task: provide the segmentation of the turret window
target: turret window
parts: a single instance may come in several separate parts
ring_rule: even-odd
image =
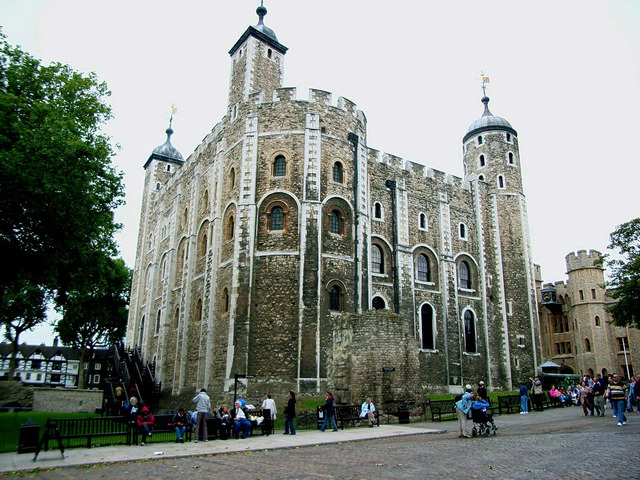
[[[503,189],[505,188],[505,184],[504,177],[501,175],[499,175],[498,178],[498,187],[499,189]]]
[[[382,212],[382,206],[380,202],[375,202],[374,207],[374,219],[378,220],[382,220],[383,217]]]
[[[468,239],[467,234],[467,229],[465,224],[464,223],[460,223],[459,226],[459,238],[462,240],[466,240]]]
[[[510,133],[506,133],[506,140],[507,142],[511,142],[512,141],[511,136],[511,134]]]
[[[344,183],[344,172],[343,165],[339,162],[335,162],[333,166],[333,181],[337,183]]]
[[[482,145],[483,143],[483,137],[478,135],[477,140],[478,145]]]
[[[463,317],[464,321],[464,333],[465,353],[476,353],[477,349],[476,342],[476,337],[475,316],[471,310],[467,309],[464,313]]]
[[[418,226],[420,230],[425,230],[425,232],[428,228],[428,226],[427,215],[424,213],[420,213],[419,216],[419,224]]]
[[[485,167],[486,164],[485,157],[484,155],[480,155],[479,158],[478,163],[480,168]]]
[[[513,153],[511,152],[509,152],[508,155],[508,161],[509,165],[515,165],[515,158]]]

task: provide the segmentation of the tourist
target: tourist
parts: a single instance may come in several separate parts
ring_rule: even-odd
[[[246,401],[244,399],[242,394],[240,394],[236,400],[240,402],[242,408],[245,408],[246,406]]]
[[[375,416],[374,412],[376,410],[371,398],[369,396],[362,405],[361,409],[360,418],[364,418],[368,417],[369,427],[373,428],[375,420]]]
[[[146,406],[143,406],[138,416],[136,421],[139,431],[142,435],[141,446],[144,446],[147,437],[151,437],[153,428],[155,422],[154,417]]]
[[[218,410],[216,414],[216,417],[218,421],[220,439],[224,440],[228,439],[231,433],[232,423],[232,418],[230,413],[226,405],[222,405]]]
[[[241,431],[242,431],[242,437],[243,439],[248,437],[250,433],[251,429],[251,422],[247,419],[248,416],[246,408],[242,406],[241,402],[238,399],[235,403],[235,407],[231,410],[230,415],[234,422],[233,433],[235,439],[238,439]]]
[[[622,426],[627,424],[627,419],[625,415],[625,407],[628,394],[628,390],[624,382],[619,377],[617,374],[613,374],[611,382],[608,387],[607,394],[617,418],[617,425]]]
[[[325,403],[322,407],[323,415],[324,413],[324,421],[322,426],[320,430],[323,432],[325,431],[327,424],[330,420],[334,432],[338,431],[334,416],[335,414],[334,399],[333,395],[330,391],[326,391],[327,395]]]
[[[605,408],[604,401],[604,397],[605,389],[602,380],[601,374],[597,373],[592,389],[593,399],[593,403],[595,411],[597,416],[604,417]]]
[[[593,397],[592,389],[588,387],[587,383],[584,380],[581,385],[580,392],[580,403],[582,404],[584,416],[587,416],[589,411],[591,416],[595,415],[594,414]]]
[[[471,438],[471,435],[469,434],[467,416],[470,409],[474,400],[474,396],[472,394],[472,389],[471,385],[466,385],[465,391],[462,395],[460,399],[456,403],[456,412],[458,417],[459,425],[459,437]]]
[[[539,411],[543,411],[543,392],[542,383],[539,378],[540,377],[530,378],[532,386],[532,393],[531,397],[533,406],[535,410]]]
[[[176,435],[176,443],[184,443],[184,435],[189,421],[187,417],[183,408],[179,408],[178,412],[175,415],[173,419],[173,425],[175,429]]]
[[[487,389],[486,389],[484,381],[481,381],[478,383],[478,387],[476,391],[477,397],[479,397],[483,399],[484,400],[488,400],[488,396]]]
[[[294,426],[295,411],[296,399],[294,391],[289,391],[287,404],[284,410],[285,422],[285,429],[284,434],[287,435],[289,434],[294,435],[296,434]]]
[[[206,388],[202,388],[198,394],[192,399],[192,402],[196,403],[196,407],[197,417],[194,434],[194,442],[197,443],[199,438],[200,438],[206,442],[208,441],[207,421],[207,415],[212,412],[210,399],[206,392]]]
[[[522,380],[519,392],[520,399],[521,405],[521,410],[520,414],[527,415],[529,410],[528,405],[529,401],[528,390],[526,384],[524,380]]]
[[[267,398],[263,401],[262,406],[262,410],[268,409],[270,410],[270,414],[272,422],[273,421],[275,421],[277,412],[277,410],[275,402],[272,397],[272,393],[268,393]]]

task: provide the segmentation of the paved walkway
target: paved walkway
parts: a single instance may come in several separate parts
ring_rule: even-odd
[[[34,464],[32,454],[0,454],[0,472],[22,471],[15,478],[53,479],[154,478],[160,479],[229,478],[237,479],[284,478],[291,479],[314,478],[377,479],[459,478],[524,479],[580,479],[603,475],[639,479],[640,414],[629,414],[629,426],[617,427],[614,418],[583,417],[581,408],[573,407],[523,415],[513,414],[494,417],[499,428],[497,436],[488,438],[464,439],[457,438],[457,421],[439,423],[423,422],[404,425],[384,425],[375,428],[357,427],[338,432],[300,431],[294,436],[277,433],[268,437],[258,436],[247,439],[180,444],[171,443],[108,447],[68,449],[63,460],[59,451],[42,452]],[[95,468],[61,468],[94,464]],[[4,478],[13,478],[11,472]]]

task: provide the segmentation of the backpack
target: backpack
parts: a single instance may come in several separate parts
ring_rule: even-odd
[[[454,398],[454,402],[456,403],[461,400],[464,394],[462,393],[459,394],[455,396],[457,397]]]

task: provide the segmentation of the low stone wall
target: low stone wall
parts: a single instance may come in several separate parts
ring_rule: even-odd
[[[48,412],[61,412],[78,413],[82,412],[91,413],[102,407],[103,394],[102,390],[79,390],[36,388],[34,390],[33,411]]]

